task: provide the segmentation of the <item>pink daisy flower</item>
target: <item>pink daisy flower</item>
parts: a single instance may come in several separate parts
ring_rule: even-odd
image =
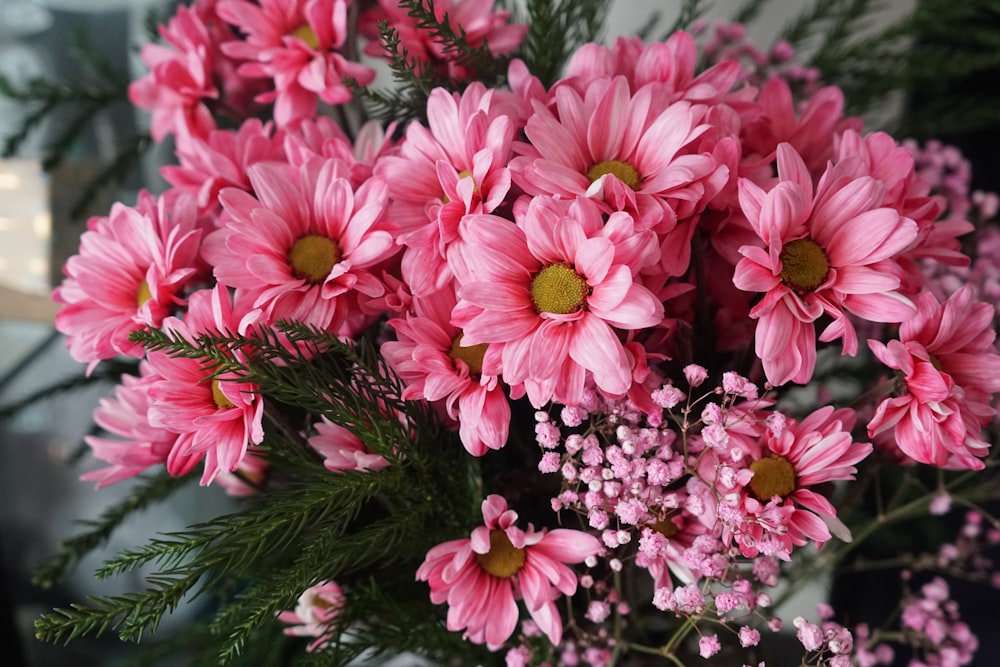
[[[188,192],[195,196],[201,211],[214,213],[219,208],[218,195],[224,187],[235,187],[248,191],[253,189],[246,171],[253,164],[264,161],[283,161],[282,134],[275,131],[270,123],[265,125],[259,119],[248,119],[236,130],[217,130],[209,132],[205,138],[193,138],[177,148],[176,153],[179,164],[161,167],[161,174],[178,192]]]
[[[389,321],[399,339],[382,344],[382,354],[407,386],[402,396],[406,400],[442,401],[447,416],[458,422],[460,438],[467,451],[474,456],[482,456],[488,451],[502,448],[506,444],[511,416],[510,408],[498,376],[498,347],[491,348],[487,343],[464,347],[462,330],[451,324],[451,313],[456,301],[452,287],[447,287],[442,291],[424,298],[415,298],[412,303],[412,311]]]
[[[439,88],[432,90],[427,103],[428,127],[413,122],[408,126],[406,136],[395,152],[379,160],[375,171],[389,183],[391,198],[389,217],[400,230],[398,241],[407,247],[402,259],[402,275],[415,294],[425,294],[442,288],[451,277],[445,259],[448,245],[458,239],[460,219],[468,213],[490,213],[503,203],[510,189],[511,176],[508,168],[515,128],[504,105],[496,103],[494,92],[475,81],[460,96]]]
[[[383,295],[384,285],[371,271],[398,251],[390,232],[380,229],[387,200],[387,189],[384,180],[375,177],[353,190],[346,165],[337,160],[313,160],[296,168],[286,164],[258,163],[247,170],[256,197],[235,188],[224,189],[219,196],[226,213],[221,228],[207,237],[202,255],[213,265],[216,279],[246,293],[255,308],[263,309],[268,324],[282,317],[338,331],[345,325],[353,325],[351,318],[359,297],[370,299]]]
[[[525,531],[516,526],[517,515],[500,495],[491,495],[482,502],[484,525],[474,529],[469,538],[445,542],[430,549],[415,578],[429,583],[431,601],[436,604],[448,602],[447,628],[452,631],[464,630],[464,637],[475,643],[485,643],[492,651],[500,648],[514,632],[519,616],[516,600],[522,598],[531,617],[553,644],[559,644],[562,634],[562,620],[554,601],[561,595],[574,595],[577,587],[577,576],[567,565],[581,562],[601,551],[601,546],[597,538],[581,531],[562,529],[535,531],[531,525]]]
[[[219,0],[217,7],[218,16],[238,28],[246,35],[245,41],[230,41],[221,47],[228,56],[248,61],[237,70],[245,76],[271,78],[274,82],[275,90],[258,96],[256,101],[264,103],[274,101],[273,119],[281,127],[315,115],[317,98],[328,104],[340,104],[350,101],[352,94],[343,79],[351,77],[363,86],[373,82],[375,72],[366,66],[350,61],[337,51],[344,43],[347,36],[347,0],[260,0],[259,5],[243,0]]]
[[[129,87],[129,99],[137,107],[151,111],[151,135],[155,141],[162,142],[167,135],[174,134],[182,145],[189,137],[204,137],[217,127],[207,104],[220,96],[213,77],[213,43],[208,29],[196,12],[182,5],[168,23],[159,27],[159,32],[166,44],[147,43],[141,49],[141,59],[151,69],[147,75],[131,83]]]
[[[634,280],[633,267],[645,265],[648,252],[638,251],[613,236],[632,220],[621,212],[606,227],[595,205],[584,198],[567,205],[542,197],[534,198],[519,217],[519,226],[492,216],[465,216],[462,235],[469,240],[462,265],[476,269],[455,270],[456,275],[469,274],[459,290],[460,302],[453,317],[463,330],[463,346],[502,343],[501,364],[504,380],[511,386],[524,382],[532,404],[538,407],[553,399],[568,406],[579,404],[588,370],[599,389],[611,396],[622,396],[632,387],[632,365],[616,330],[632,331],[658,325],[663,319],[663,304],[646,288]],[[628,234],[630,243],[643,235]]]
[[[722,188],[728,178],[728,168],[719,165],[711,154],[698,153],[696,141],[710,127],[701,123],[707,108],[682,101],[666,105],[657,98],[656,87],[650,84],[632,91],[623,76],[608,80],[595,80],[582,93],[565,86],[555,88],[551,107],[537,104],[524,129],[528,143],[514,144],[520,155],[509,163],[515,184],[531,195],[544,194],[569,198],[588,196],[604,200],[611,209],[634,212],[644,227],[657,225],[662,234],[672,231],[678,218],[687,218],[704,208],[705,203]],[[685,267],[667,267],[677,276]]]
[[[808,382],[814,370],[816,353],[815,321],[825,314],[834,319],[818,337],[824,342],[842,338],[844,355],[857,355],[858,339],[848,313],[873,322],[904,322],[916,312],[911,301],[899,293],[901,269],[894,258],[917,238],[917,223],[900,215],[896,209],[882,206],[885,184],[871,177],[843,177],[835,164],[827,169],[815,189],[805,163],[789,144],[780,144],[777,152],[778,184],[767,193],[747,178],[739,181],[739,197],[742,210],[763,246],[742,246],[733,281],[743,291],[763,293],[763,297],[749,312],[757,321],[755,347],[767,378],[773,385]]]
[[[983,469],[982,459],[989,451],[990,443],[982,438],[981,429],[994,418],[993,395],[1000,391],[1000,356],[994,346],[994,309],[990,304],[974,301],[972,288],[965,286],[952,294],[942,305],[931,293],[921,294],[916,301],[918,314],[901,325],[898,339],[887,342],[868,340],[869,347],[879,360],[901,374],[898,384],[900,395],[881,401],[868,427],[870,437],[891,432],[900,450],[915,461],[955,469]]]
[[[390,464],[384,457],[369,450],[360,439],[347,429],[334,423],[323,417],[315,426],[316,434],[308,438],[308,444],[324,458],[324,466],[330,471],[349,470],[362,470],[376,471],[386,467]]]
[[[873,448],[871,443],[855,443],[850,433],[857,415],[851,410],[826,406],[812,413],[800,422],[790,419],[782,421],[780,427],[767,428],[762,438],[752,445],[745,459],[750,474],[738,476],[743,493],[740,507],[742,518],[732,537],[745,557],[754,557],[765,551],[762,545],[769,543],[774,555],[787,560],[793,546],[805,546],[810,540],[820,546],[830,539],[832,526],[839,538],[850,539],[846,527],[837,520],[835,508],[828,499],[811,488],[828,482],[855,479],[856,464],[868,456]]]
[[[139,367],[139,376],[123,375],[121,384],[115,388],[114,397],[103,397],[94,413],[95,423],[118,439],[87,435],[85,439],[94,457],[111,465],[84,474],[80,478],[85,481],[95,481],[98,489],[139,474],[154,466],[166,463],[168,471],[175,476],[185,475],[199,462],[200,456],[182,454],[176,445],[177,434],[151,425],[148,416],[150,402],[149,387],[161,379],[144,360]]]
[[[247,455],[249,445],[259,445],[263,438],[263,401],[255,385],[242,381],[235,375],[226,372],[213,378],[200,360],[173,356],[163,352],[150,352],[149,365],[161,378],[149,386],[150,405],[148,414],[150,425],[178,434],[176,446],[182,455],[204,457],[205,464],[201,484],[208,485],[221,472],[233,472]],[[208,333],[229,333],[248,334],[260,319],[259,311],[234,308],[226,287],[220,284],[210,290],[202,290],[191,295],[185,319],[169,318],[163,322],[163,328],[193,343],[198,336]]]
[[[656,84],[660,94],[671,102],[683,99],[696,103],[715,104],[721,102],[736,82],[741,72],[740,64],[734,60],[720,62],[695,76],[699,57],[698,48],[691,34],[677,30],[664,42],[643,43],[640,37],[619,37],[610,47],[594,43],[583,44],[572,56],[567,66],[566,75],[558,85],[570,85],[582,94],[589,83],[601,79],[609,79],[620,75],[626,77],[633,91],[647,84]]]
[[[189,196],[164,195],[158,198],[142,191],[134,209],[116,202],[107,218],[92,218],[81,238],[79,254],[69,258],[64,267],[65,279],[52,295],[53,300],[64,305],[55,318],[55,327],[66,336],[70,353],[76,361],[89,364],[88,372],[100,361],[121,354],[141,358],[144,353],[142,346],[129,340],[132,331],[158,327],[172,310],[183,303],[183,291],[201,277],[203,266],[197,256],[203,232],[199,229],[195,201]]]
[[[398,32],[401,47],[410,58],[418,62],[431,64],[448,76],[457,79],[470,79],[476,74],[456,62],[454,54],[447,52],[443,43],[430,32],[420,27],[416,19],[394,0],[378,0],[377,6],[363,13],[359,21],[359,27],[362,34],[372,41],[363,50],[368,56],[381,57],[386,56],[384,46],[380,41],[379,24],[385,20]],[[499,55],[511,53],[519,46],[527,32],[527,25],[508,23],[511,11],[494,11],[494,0],[433,0],[434,16],[441,22],[447,15],[448,23],[456,32],[461,31],[470,46],[477,47],[486,43],[492,53]]]
[[[312,652],[324,648],[333,637],[335,630],[333,626],[346,600],[345,596],[339,585],[331,581],[323,581],[307,589],[299,598],[294,610],[280,612],[277,619],[292,626],[284,629],[284,635],[315,638],[307,647],[307,651]]]

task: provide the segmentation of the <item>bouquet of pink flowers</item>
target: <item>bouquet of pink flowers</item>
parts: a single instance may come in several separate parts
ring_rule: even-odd
[[[727,664],[791,664],[768,653],[768,638],[795,634],[801,665],[921,665],[970,665],[977,642],[943,580],[922,573],[959,570],[998,586],[988,555],[1000,528],[981,506],[998,498],[994,438],[1000,359],[995,345],[998,262],[995,195],[970,192],[961,157],[943,145],[904,143],[846,114],[843,91],[794,61],[790,44],[755,50],[737,25],[692,23],[656,42],[623,37],[606,46],[592,41],[603,2],[527,2],[528,25],[487,1],[193,0],[160,27],[162,42],[141,50],[149,71],[129,88],[133,105],[150,112],[153,140],[174,142],[174,161],[160,170],[170,187],[91,219],[54,298],[63,305],[56,321],[74,358],[92,369],[106,359],[131,356],[138,364],[94,413],[103,433],[86,438],[101,467],[82,475],[100,487],[146,473],[124,515],[163,498],[192,476],[242,497],[239,512],[155,539],[104,564],[102,577],[156,564],[149,590],[52,611],[36,623],[40,637],[56,640],[114,630],[129,640],[154,630],[163,614],[197,593],[218,601],[214,617],[182,635],[177,647],[209,646],[210,659],[341,664],[363,655],[409,652],[451,664],[636,665],[643,654],[681,665],[726,656]],[[903,521],[946,513],[953,504],[973,511],[946,553],[906,559],[906,590],[887,625],[840,616],[824,603],[813,616],[784,617],[779,602],[821,572],[854,559],[867,541]],[[102,523],[70,545],[43,578],[52,579],[110,528]],[[386,57],[398,88],[378,88],[372,57]]]

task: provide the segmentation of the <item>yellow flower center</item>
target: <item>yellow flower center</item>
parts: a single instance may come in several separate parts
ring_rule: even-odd
[[[482,372],[482,364],[488,346],[487,342],[470,346],[462,346],[461,342],[464,335],[460,333],[453,341],[449,354],[450,358],[463,361],[468,367],[471,375],[480,376]]]
[[[592,183],[608,173],[614,176],[623,183],[634,190],[641,187],[642,181],[641,177],[636,169],[630,164],[626,162],[615,160],[610,160],[597,163],[590,167],[587,172],[587,176]]]
[[[793,466],[786,458],[772,453],[769,457],[753,462],[750,466],[754,473],[749,483],[750,488],[757,499],[763,502],[769,501],[775,496],[785,498],[796,489],[795,471]]]
[[[322,235],[308,235],[300,238],[294,243],[289,253],[289,261],[294,276],[314,284],[322,283],[326,278],[335,264],[340,261],[340,252],[334,241]]]
[[[319,45],[319,41],[317,35],[310,25],[306,23],[300,26],[291,33],[291,36],[299,38],[308,46],[313,49],[317,49]]]
[[[797,291],[804,292],[813,291],[825,281],[829,271],[828,259],[823,249],[808,237],[792,241],[784,245],[779,257],[782,264],[781,279]]]
[[[476,561],[486,572],[496,577],[508,578],[514,575],[523,567],[526,560],[526,550],[514,547],[504,530],[495,529],[490,532],[490,550],[485,554],[476,554]]]
[[[538,312],[546,312],[556,314],[567,314],[575,312],[583,307],[589,288],[584,279],[571,268],[562,264],[552,264],[542,269],[533,279],[530,288],[532,300]]]
[[[148,282],[144,279],[138,286],[136,298],[137,307],[141,307],[152,298],[152,296]]]
[[[222,391],[221,389],[219,380],[213,379],[211,382],[211,388],[212,396],[217,408],[222,409],[234,408],[236,405],[230,401]]]

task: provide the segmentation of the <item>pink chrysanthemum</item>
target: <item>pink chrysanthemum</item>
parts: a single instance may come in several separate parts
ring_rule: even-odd
[[[147,75],[133,82],[129,87],[129,99],[137,107],[150,110],[152,115],[150,132],[155,141],[162,142],[168,134],[175,134],[182,145],[189,137],[204,137],[217,126],[206,103],[220,95],[213,78],[213,57],[214,49],[209,31],[196,12],[182,5],[166,26],[161,25],[158,31],[167,45],[152,43],[144,44],[140,57],[151,70]]]
[[[183,303],[183,291],[200,277],[202,266],[197,256],[202,234],[198,224],[195,200],[189,196],[164,195],[158,198],[142,191],[134,209],[116,202],[107,218],[92,218],[80,241],[80,252],[66,261],[64,282],[53,292],[53,300],[64,305],[55,318],[56,329],[67,336],[67,344],[74,359],[89,364],[89,371],[98,361],[122,354],[139,358],[144,354],[143,347],[129,340],[130,333],[149,327],[157,327],[174,308]]]
[[[856,464],[869,455],[873,448],[871,443],[854,443],[850,432],[856,417],[854,411],[826,406],[812,413],[800,422],[790,419],[785,420],[780,428],[768,428],[760,439],[752,445],[745,458],[750,474],[738,476],[744,494],[741,500],[742,519],[732,538],[746,557],[754,557],[765,550],[761,545],[770,544],[769,553],[787,560],[793,546],[805,546],[810,540],[820,546],[831,538],[831,525],[840,538],[847,538],[846,529],[836,518],[836,510],[829,500],[811,488],[828,482],[854,479]]]
[[[282,147],[283,133],[276,132],[271,124],[264,124],[256,118],[245,121],[237,130],[214,130],[203,138],[193,138],[177,148],[176,153],[179,164],[162,166],[161,174],[178,192],[190,192],[197,198],[199,209],[206,212],[214,212],[219,208],[218,193],[225,187],[235,187],[248,191],[253,189],[246,171],[250,165],[264,161],[280,161],[284,159]]]
[[[280,612],[277,619],[292,626],[284,629],[284,635],[316,638],[306,647],[309,652],[320,650],[332,639],[335,631],[333,625],[346,600],[344,593],[339,585],[331,581],[324,581],[310,587],[299,598],[294,610]]]
[[[451,324],[451,313],[456,301],[452,288],[448,286],[442,291],[424,298],[414,298],[411,312],[389,321],[399,340],[383,343],[382,354],[407,385],[402,397],[408,400],[425,399],[431,401],[443,401],[445,411],[450,418],[458,421],[461,441],[471,455],[481,456],[490,450],[500,449],[507,441],[511,412],[497,373],[498,361],[497,348],[491,353],[488,344],[462,346],[462,331]],[[486,360],[488,352],[493,359]]]
[[[825,314],[834,319],[818,337],[825,342],[842,338],[844,354],[856,355],[859,340],[847,313],[875,322],[903,322],[915,313],[913,303],[899,293],[901,269],[894,258],[917,238],[917,225],[894,209],[882,206],[885,184],[869,176],[843,177],[836,164],[828,168],[814,190],[811,176],[800,156],[789,144],[781,144],[777,152],[778,184],[767,193],[748,179],[739,180],[739,198],[743,212],[764,246],[742,246],[733,281],[743,291],[762,293],[763,297],[749,313],[757,321],[755,347],[768,380],[775,385],[809,382],[816,363],[815,321]]]
[[[245,41],[229,41],[221,47],[227,55],[247,61],[238,71],[245,76],[271,78],[274,82],[274,91],[257,96],[257,102],[275,102],[273,115],[276,123],[282,127],[304,118],[315,116],[317,98],[328,104],[343,104],[353,97],[343,79],[352,78],[362,85],[372,83],[375,72],[366,66],[350,61],[337,51],[344,43],[347,36],[347,0],[262,0],[257,4],[241,0],[219,0],[217,8],[219,16],[246,34]]]
[[[568,204],[536,196],[519,217],[519,225],[491,216],[465,216],[462,235],[470,241],[463,249],[463,269],[454,272],[463,277],[454,321],[463,328],[463,345],[502,344],[502,374],[509,385],[524,383],[532,404],[538,407],[553,399],[566,405],[579,404],[588,371],[599,389],[612,396],[622,396],[632,387],[632,364],[617,333],[657,326],[663,319],[663,305],[650,291],[633,279],[634,269],[646,265],[650,244],[642,244],[642,233],[632,234],[631,219],[625,212],[613,215],[606,226],[595,204],[584,198]]]
[[[1000,356],[993,344],[996,334],[993,327],[994,311],[990,304],[974,301],[972,288],[966,286],[953,293],[943,305],[929,292],[917,297],[917,315],[900,326],[899,339],[886,343],[869,339],[869,347],[880,361],[901,373],[901,395],[881,401],[867,429],[872,437],[891,431],[898,446],[905,454],[916,461],[949,468],[981,469],[985,466],[981,460],[988,452],[991,444],[982,438],[981,430],[996,414],[991,402],[994,394],[1000,391]]]
[[[345,428],[330,421],[324,417],[315,424],[316,434],[308,438],[308,444],[324,458],[324,466],[330,471],[349,470],[363,470],[376,471],[386,467],[390,464],[384,457],[370,451],[358,437]]]
[[[609,47],[594,43],[583,44],[572,56],[567,67],[566,75],[559,85],[570,85],[582,94],[588,84],[596,80],[624,76],[634,91],[648,84],[656,84],[658,94],[672,102],[682,99],[698,103],[715,104],[721,101],[734,85],[741,71],[739,63],[734,60],[720,62],[695,76],[699,57],[698,49],[693,37],[685,31],[676,31],[665,41],[646,44],[638,37],[620,37]]]
[[[484,525],[474,529],[469,538],[445,542],[431,549],[416,574],[416,579],[429,582],[432,603],[448,603],[447,628],[452,631],[465,630],[464,637],[476,643],[485,643],[492,651],[501,647],[515,630],[519,616],[516,600],[523,599],[529,614],[553,644],[559,644],[562,634],[562,619],[554,601],[561,595],[574,595],[577,587],[577,576],[566,564],[580,563],[601,550],[599,541],[588,533],[567,529],[535,531],[531,525],[525,531],[516,526],[517,515],[500,495],[491,495],[482,502]]]
[[[153,466],[166,463],[168,471],[175,476],[183,476],[200,461],[200,457],[181,453],[176,445],[178,434],[150,425],[148,417],[150,399],[148,389],[152,384],[162,379],[154,373],[148,363],[144,361],[139,366],[139,376],[123,375],[121,384],[115,388],[114,397],[102,398],[94,414],[95,423],[109,433],[120,437],[114,439],[87,435],[85,439],[94,457],[111,465],[83,474],[81,480],[96,481],[99,488],[118,482],[141,473]]]
[[[231,472],[239,466],[251,444],[260,444],[263,438],[263,401],[255,386],[227,372],[212,378],[200,360],[171,356],[165,352],[150,352],[149,364],[161,378],[149,386],[150,406],[148,411],[150,424],[178,434],[176,445],[180,454],[203,456],[205,461],[201,484],[208,485],[221,471]],[[226,288],[220,284],[210,290],[202,290],[191,295],[186,319],[169,318],[163,322],[163,328],[193,343],[199,335],[215,333],[248,334],[259,319],[260,311],[235,309]]]
[[[369,270],[398,252],[390,233],[380,228],[388,194],[383,179],[373,178],[354,190],[350,184],[348,166],[337,160],[313,160],[297,168],[286,164],[258,163],[247,170],[256,197],[234,188],[223,190],[219,197],[226,212],[222,228],[208,236],[202,253],[213,266],[217,280],[245,292],[255,307],[263,308],[268,323],[281,317],[306,322],[336,331],[349,324],[360,293],[365,298],[381,297],[385,287]]]
[[[386,20],[398,33],[401,48],[412,58],[421,63],[429,63],[450,77],[460,79],[470,79],[476,74],[456,62],[453,54],[448,51],[445,43],[429,31],[419,26],[417,19],[395,0],[378,0],[378,5],[363,13],[359,21],[359,27],[363,35],[372,41],[363,49],[368,56],[383,57],[387,54],[380,40],[379,24]],[[495,0],[435,0],[433,6],[435,17],[441,22],[447,15],[448,23],[456,32],[460,31],[469,45],[476,48],[486,42],[492,53],[499,55],[511,53],[519,46],[527,32],[527,25],[508,23],[511,11],[494,11]]]
[[[448,246],[458,237],[460,220],[468,213],[490,213],[503,203],[509,191],[511,179],[508,168],[515,128],[503,105],[496,103],[494,92],[475,81],[460,96],[439,88],[432,90],[427,102],[428,128],[416,122],[408,126],[406,136],[395,152],[379,161],[375,171],[389,183],[391,198],[389,217],[399,229],[398,241],[407,247],[402,259],[402,275],[415,294],[424,294],[442,288],[451,277],[445,259]]]
[[[509,164],[514,182],[528,193],[565,197],[589,196],[602,200],[613,210],[628,210],[636,215],[641,224],[668,234],[680,219],[688,218],[702,209],[709,198],[718,192],[728,179],[728,168],[719,164],[711,154],[698,152],[696,140],[710,128],[702,122],[707,107],[683,101],[665,105],[651,84],[633,91],[623,76],[608,80],[595,80],[582,94],[567,86],[555,88],[552,107],[537,104],[524,129],[528,142],[514,145],[520,155]],[[685,266],[665,266],[674,276],[684,272]]]

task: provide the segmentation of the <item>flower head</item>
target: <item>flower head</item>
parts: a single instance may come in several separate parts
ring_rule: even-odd
[[[316,638],[306,647],[309,652],[322,649],[332,639],[335,630],[333,626],[345,601],[344,593],[339,585],[331,581],[324,581],[312,586],[301,594],[294,610],[279,612],[278,620],[293,625],[284,629],[285,635]]]
[[[465,637],[476,643],[485,643],[492,651],[497,649],[514,633],[519,615],[516,600],[522,598],[530,615],[553,644],[559,644],[562,634],[562,620],[554,601],[561,595],[574,595],[577,585],[577,576],[566,564],[580,563],[601,550],[600,542],[589,533],[567,529],[535,531],[530,525],[526,531],[515,526],[517,515],[500,495],[490,495],[482,504],[484,525],[473,530],[469,538],[445,542],[431,549],[417,572],[416,579],[428,582],[431,589],[431,600],[436,604],[449,603],[447,626],[450,631],[465,630]]]

